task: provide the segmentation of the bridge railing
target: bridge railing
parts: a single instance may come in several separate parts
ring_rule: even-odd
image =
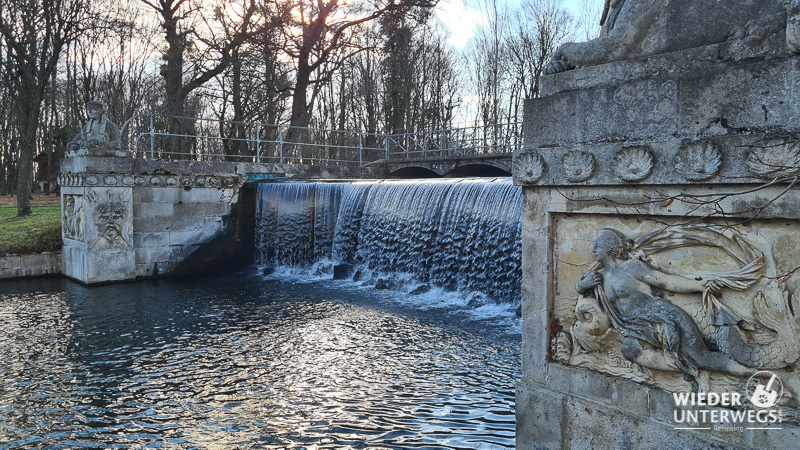
[[[447,129],[388,135],[387,140],[387,159],[410,158],[438,158],[511,153],[515,150],[522,148],[522,122],[517,122],[488,125],[480,125]]]
[[[124,124],[121,133],[124,147],[137,158],[170,160],[231,161],[266,163],[326,164],[331,165],[358,166],[384,158],[386,154],[385,139],[383,135],[352,131],[291,127],[287,125],[229,121],[165,115],[146,114],[133,117]]]
[[[121,132],[124,147],[137,158],[169,160],[226,161],[352,166],[361,166],[383,159],[450,157],[512,152],[521,146],[521,123],[515,123],[467,127],[391,135],[354,131],[291,127],[282,125],[151,114],[136,115],[123,125]]]

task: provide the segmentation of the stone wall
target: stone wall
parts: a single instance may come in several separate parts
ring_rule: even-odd
[[[800,321],[797,310],[800,293],[800,199],[796,187],[800,171],[800,57],[787,51],[782,27],[776,27],[751,42],[735,39],[684,50],[589,66],[542,78],[543,96],[525,103],[525,150],[514,155],[514,181],[523,186],[523,373],[517,391],[518,448],[791,447],[800,442],[800,379],[796,371],[800,362]],[[739,394],[742,404],[677,405],[675,394]],[[772,403],[762,408],[754,394],[759,386],[778,393]],[[731,415],[750,411],[776,418],[761,422]]]
[[[254,194],[245,187],[246,177],[261,174],[275,174],[310,178],[321,177],[373,176],[382,169],[353,168],[349,167],[322,169],[303,166],[187,161],[155,161],[122,157],[75,156],[62,161],[61,185],[63,236],[63,273],[70,278],[89,284],[128,280],[144,277],[203,273],[241,266],[252,259],[252,229],[254,221]]]
[[[61,273],[61,254],[48,252],[39,254],[27,255],[13,255],[0,257],[0,279],[36,277],[42,276],[57,275]]]

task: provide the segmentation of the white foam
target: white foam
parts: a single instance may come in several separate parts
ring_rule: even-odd
[[[262,277],[266,279],[277,279],[302,284],[321,283],[327,287],[356,291],[366,293],[380,301],[386,301],[404,305],[423,310],[436,310],[444,314],[465,314],[471,319],[506,328],[513,333],[521,333],[521,320],[516,314],[518,304],[496,302],[484,294],[479,292],[447,291],[439,287],[431,287],[428,292],[412,296],[410,292],[423,285],[430,286],[415,279],[411,273],[394,273],[390,275],[376,273],[364,268],[355,268],[361,271],[360,281],[344,280],[332,280],[334,261],[322,260],[305,269],[293,267],[279,267],[270,275]],[[378,280],[385,280],[393,284],[394,289],[375,289]]]

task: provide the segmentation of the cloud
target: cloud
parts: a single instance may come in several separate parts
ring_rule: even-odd
[[[450,34],[449,41],[453,46],[459,49],[463,48],[475,32],[476,28],[486,23],[486,18],[484,14],[477,10],[464,4],[463,0],[443,0],[438,5],[436,9],[436,16],[448,30]]]

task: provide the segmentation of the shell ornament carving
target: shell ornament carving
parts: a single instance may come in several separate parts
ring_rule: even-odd
[[[535,152],[522,152],[514,159],[514,172],[519,182],[524,184],[537,182],[544,176],[545,164],[543,158]]]
[[[764,143],[760,146],[755,148],[750,151],[747,161],[747,165],[751,171],[761,178],[775,178],[793,176],[800,174],[800,140],[789,141],[779,138]]]
[[[690,181],[700,181],[707,180],[715,176],[719,171],[722,159],[722,155],[717,146],[709,142],[693,142],[681,146],[673,161],[676,171]]]
[[[561,162],[561,173],[568,181],[575,182],[579,182],[587,180],[593,175],[595,166],[594,156],[590,153],[579,151],[571,151],[563,156]]]
[[[646,178],[651,172],[653,165],[653,158],[649,151],[644,147],[635,146],[633,147],[627,147],[622,149],[616,153],[611,164],[613,170],[618,177],[623,181],[632,182],[640,181]]]

